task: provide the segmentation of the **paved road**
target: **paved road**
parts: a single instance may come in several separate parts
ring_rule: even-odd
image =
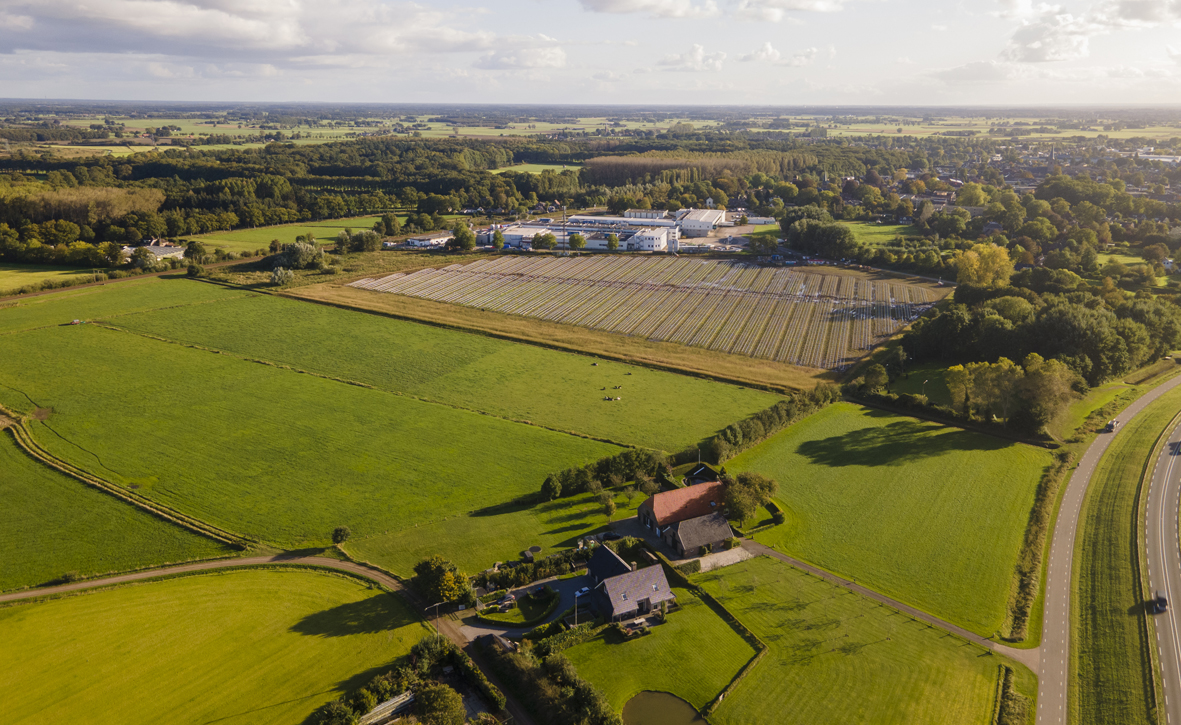
[[[1044,603],[1044,615],[1040,650],[1039,689],[1037,705],[1037,725],[1052,725],[1068,722],[1067,710],[1071,625],[1070,619],[1072,562],[1080,508],[1096,465],[1114,438],[1121,433],[1099,435],[1082,457],[1063,495],[1051,543]],[[1160,385],[1133,403],[1118,416],[1122,428],[1136,415],[1166,392],[1181,384],[1180,375]]]
[[[1176,608],[1181,602],[1181,543],[1178,532],[1178,513],[1181,508],[1181,423],[1169,435],[1166,445],[1156,463],[1149,491],[1146,512],[1146,541],[1150,592],[1146,594],[1150,597],[1159,591],[1168,601],[1171,607],[1164,613],[1155,617],[1156,632],[1163,678],[1166,723],[1181,722],[1181,664],[1181,618]]]
[[[590,584],[588,577],[584,575],[565,579],[553,578],[536,582],[511,590],[519,598],[540,586],[548,585],[559,593],[560,600],[553,612],[544,620],[527,627],[518,627],[500,626],[481,620],[473,620],[474,624],[461,626],[460,631],[469,641],[486,634],[500,634],[507,637],[519,637],[536,627],[553,621],[574,606],[576,590]]]
[[[752,540],[744,539],[741,546],[755,555],[765,555],[776,559],[870,599],[877,601],[916,619],[954,634],[966,640],[997,653],[1002,654],[1022,663],[1035,672],[1038,667],[1038,649],[1019,649],[1006,646],[980,636],[974,633],[853,582],[784,554]]]

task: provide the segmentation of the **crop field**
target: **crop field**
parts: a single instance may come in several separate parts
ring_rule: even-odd
[[[66,476],[25,455],[8,432],[0,432],[0,513],[0,591],[42,585],[70,572],[88,576],[231,554],[230,548],[155,517],[135,507]]]
[[[364,384],[389,391],[554,429],[673,452],[694,445],[731,423],[774,404],[778,396],[708,380],[607,361],[435,327],[264,295],[251,295],[203,305],[176,306],[112,319],[110,323],[125,329]],[[184,281],[176,284],[201,288],[209,285]],[[621,401],[604,401],[605,389]]]
[[[103,724],[178,722],[247,725],[300,723],[321,705],[363,685],[403,656],[428,630],[399,597],[369,588],[358,580],[306,570],[276,569],[231,571],[136,584],[43,602],[13,605],[0,609],[0,696],[5,724],[85,722]]]
[[[1003,626],[1015,568],[1038,481],[1052,457],[1048,451],[971,432],[839,402],[729,460],[725,466],[730,472],[755,471],[776,479],[780,485],[777,500],[787,513],[787,523],[756,535],[761,542],[846,577],[987,637]]]
[[[762,268],[740,262],[604,255],[591,258],[511,257],[355,281],[353,287],[450,303],[623,334],[829,370],[844,370],[878,343],[918,316],[936,302],[938,293],[923,286],[857,275],[828,275],[788,268]]]
[[[753,647],[702,601],[687,590],[673,587],[680,610],[669,614],[667,623],[652,628],[650,635],[626,641],[612,629],[587,642],[571,648],[564,652],[582,676],[604,691],[612,707],[619,711],[630,698],[644,690],[669,691],[700,709],[715,698],[756,653]]]
[[[983,656],[983,650],[834,585],[764,556],[697,577],[704,588],[770,647],[767,654],[709,719],[718,725],[761,725],[882,724],[933,725],[946,723],[990,725],[999,672],[997,657]],[[1009,663],[1017,673],[1018,690],[1032,696],[1037,683],[1033,675],[1018,664]]]

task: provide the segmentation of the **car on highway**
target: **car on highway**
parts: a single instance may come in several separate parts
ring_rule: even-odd
[[[1152,613],[1157,614],[1163,613],[1167,611],[1168,604],[1167,599],[1158,592],[1156,592],[1154,597],[1148,604],[1149,611]]]

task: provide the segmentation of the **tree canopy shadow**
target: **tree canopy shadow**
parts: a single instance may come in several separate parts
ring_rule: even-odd
[[[999,450],[1016,444],[995,437],[954,429],[948,429],[933,433],[933,425],[905,418],[881,427],[867,427],[838,436],[802,442],[797,451],[816,464],[832,467],[898,465],[924,458],[934,458],[951,452]]]
[[[362,600],[341,605],[308,615],[292,626],[291,631],[309,636],[334,637],[358,634],[371,634],[394,629],[414,623],[416,621],[394,594],[380,594]]]

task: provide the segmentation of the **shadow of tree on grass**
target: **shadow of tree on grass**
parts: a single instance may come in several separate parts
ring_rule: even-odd
[[[935,458],[951,452],[1000,450],[1017,444],[990,436],[904,419],[879,427],[867,427],[838,436],[802,442],[796,450],[814,463],[831,467],[898,465],[924,458]]]
[[[309,636],[334,637],[362,634],[371,634],[394,629],[411,624],[416,621],[394,594],[383,593],[362,600],[341,605],[308,615],[291,627],[291,631]]]

